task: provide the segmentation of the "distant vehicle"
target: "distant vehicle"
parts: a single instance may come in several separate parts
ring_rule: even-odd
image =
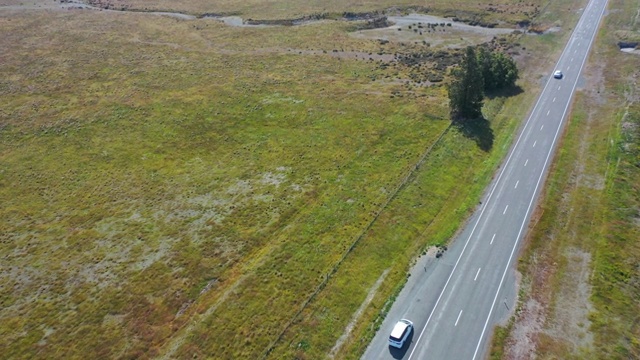
[[[389,338],[389,344],[394,347],[398,348],[402,348],[406,340],[412,332],[413,328],[413,324],[410,320],[402,319],[397,322],[392,331]]]
[[[563,74],[561,70],[556,70],[553,75],[555,79],[561,79],[563,76]]]

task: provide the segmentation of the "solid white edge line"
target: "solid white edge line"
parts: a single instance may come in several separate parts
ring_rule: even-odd
[[[562,126],[559,125],[555,135],[541,173],[533,193],[534,195],[530,201],[529,205],[525,214],[525,218],[521,225],[518,236],[515,243],[504,271],[490,310],[488,315],[482,332],[477,344],[472,360],[475,360],[476,357],[489,321],[491,317],[496,301],[510,265],[514,253],[525,225],[527,223],[526,219],[530,211],[541,180],[546,171],[547,164],[551,154],[552,154],[558,135]],[[607,0],[605,0],[605,4],[602,8],[596,28],[593,33],[586,52],[586,56],[584,57],[578,73],[580,74],[585,63],[591,48],[601,21],[602,17],[607,5]],[[566,113],[571,103],[576,86],[577,88],[578,78],[577,76],[574,85],[570,94],[570,98],[565,107],[561,120],[560,125],[564,124]],[[562,60],[562,54],[560,58]]]
[[[407,360],[411,360],[414,353],[417,348],[417,345],[421,339],[452,277],[467,247],[469,242],[475,231],[493,195],[499,184],[502,177],[522,139],[533,119],[542,98],[539,96],[519,136],[501,170],[492,188],[473,228],[455,264],[433,307],[427,320]],[[551,83],[553,77],[550,76],[540,94],[543,94]],[[562,59],[565,53],[570,48],[566,45],[558,59]],[[582,16],[578,22],[578,26],[582,21]],[[483,335],[482,333],[480,340],[481,341]],[[575,27],[573,31],[575,32]]]

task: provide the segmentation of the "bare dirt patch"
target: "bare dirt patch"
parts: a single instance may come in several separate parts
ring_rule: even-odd
[[[427,44],[430,46],[441,46],[453,48],[461,48],[465,46],[487,42],[498,36],[513,33],[515,29],[507,28],[491,28],[478,26],[474,26],[459,22],[446,18],[421,14],[412,14],[405,16],[389,16],[388,21],[395,24],[389,27],[374,29],[362,30],[354,32],[353,36],[358,38],[400,42],[415,42]]]

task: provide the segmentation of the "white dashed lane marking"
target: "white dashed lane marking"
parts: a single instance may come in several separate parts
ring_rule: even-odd
[[[459,320],[463,311],[464,310],[460,310],[459,314],[454,325],[455,326],[457,326]]]

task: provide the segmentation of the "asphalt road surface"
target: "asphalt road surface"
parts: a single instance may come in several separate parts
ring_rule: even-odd
[[[556,65],[549,73],[549,78],[531,114],[478,209],[441,259],[432,260],[423,257],[412,270],[409,280],[389,312],[380,329],[364,354],[362,359],[482,359],[486,357],[494,326],[508,317],[515,302],[515,275],[514,266],[521,240],[524,236],[558,141],[579,78],[607,4],[607,0],[590,0]],[[388,337],[396,321],[402,318],[413,320],[415,328],[402,350],[388,346]],[[556,80],[552,75],[555,70],[562,70],[563,77]]]

